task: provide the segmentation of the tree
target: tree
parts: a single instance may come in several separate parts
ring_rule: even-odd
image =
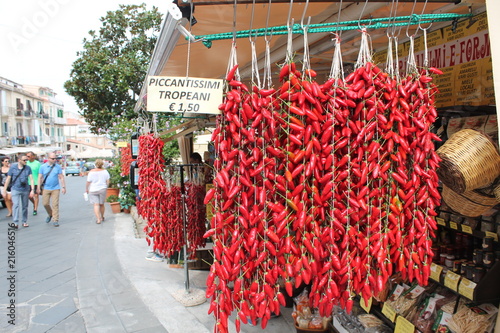
[[[150,59],[160,30],[161,16],[156,7],[151,10],[146,10],[146,4],[137,5],[120,5],[119,10],[107,12],[106,16],[101,18],[102,26],[98,31],[89,31],[90,39],[84,38],[83,51],[77,53],[78,58],[73,64],[69,80],[65,82],[64,86],[68,94],[74,97],[82,115],[91,126],[91,132],[98,134],[104,132],[123,120],[129,120],[137,118],[134,107],[144,81]]]

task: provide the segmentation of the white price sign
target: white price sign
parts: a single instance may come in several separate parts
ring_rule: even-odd
[[[177,77],[149,76],[147,82],[148,86],[147,93],[147,111],[154,112],[171,112],[182,113],[186,112],[204,114],[220,114],[218,108],[223,99],[223,80],[219,79],[214,79],[186,77]]]

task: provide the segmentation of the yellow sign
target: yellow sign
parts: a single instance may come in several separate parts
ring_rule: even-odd
[[[453,229],[458,230],[458,226],[456,222],[451,222],[450,220],[449,224],[451,229]]]
[[[448,270],[445,276],[444,285],[449,288],[453,290],[453,291],[457,291],[459,281],[461,277],[461,276],[455,273],[450,270]]]
[[[430,275],[431,279],[436,280],[434,281],[440,282],[440,278],[442,271],[443,267],[434,263],[431,263],[431,267],[430,268],[431,270]]]
[[[474,290],[477,284],[465,278],[462,278],[458,288],[458,292],[462,295],[466,297],[471,300],[474,300]]]
[[[498,234],[496,233],[491,232],[487,231],[486,230],[485,235],[486,237],[490,237],[494,238],[495,241],[498,242]]]
[[[474,233],[473,232],[470,226],[466,225],[461,225],[462,232],[470,234]]]
[[[393,322],[395,321],[397,313],[396,312],[388,303],[384,303],[382,310],[382,312],[387,318]]]
[[[223,80],[202,78],[183,77],[148,76],[147,103],[147,111],[156,112],[164,112],[210,114],[220,114],[218,107],[222,102],[223,98]]]
[[[486,14],[485,12],[473,17],[475,23],[469,26],[470,20],[464,20],[452,28],[452,25],[427,33],[427,55],[429,66],[441,69],[445,73],[435,77],[434,83],[438,86],[440,92],[436,96],[436,107],[443,107],[461,105],[479,106],[495,104],[489,34]],[[423,35],[415,40],[414,49],[417,66],[423,66],[425,55],[425,46],[423,42]],[[402,46],[398,46],[398,51],[403,48],[405,55],[399,57],[399,68],[402,73],[406,72],[409,47],[409,41]],[[376,53],[373,58],[380,67],[386,62],[387,51]]]
[[[119,148],[126,147],[128,146],[128,142],[118,141],[120,142],[116,142],[116,146]]]
[[[446,226],[446,224],[444,220],[445,219],[440,218],[436,218],[437,224],[444,226]]]
[[[372,297],[369,298],[368,303],[369,304],[366,304],[364,299],[361,297],[360,301],[360,305],[362,309],[366,311],[368,313],[370,313],[371,308],[372,304]]]
[[[415,326],[405,318],[402,316],[398,316],[397,318],[394,332],[397,333],[414,333],[415,331]]]

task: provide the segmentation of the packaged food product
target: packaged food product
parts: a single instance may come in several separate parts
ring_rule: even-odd
[[[491,304],[487,304],[475,305],[471,303],[467,304],[461,304],[449,322],[449,328],[453,330],[455,333],[484,332],[489,332],[491,328],[495,323],[494,320],[498,311],[498,308]]]
[[[298,296],[294,298],[295,305],[294,306],[294,311],[292,312],[292,316],[295,321],[295,325],[297,329],[297,332],[304,332],[302,330],[309,332],[312,330],[312,332],[326,332],[331,317],[322,317],[318,314],[317,309],[311,308],[309,303],[308,290],[304,289]]]

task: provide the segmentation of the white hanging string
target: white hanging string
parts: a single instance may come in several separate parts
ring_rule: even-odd
[[[287,23],[287,29],[288,33],[287,38],[287,51],[286,55],[285,64],[289,63],[293,61],[293,45],[292,47],[293,41],[293,31],[294,19],[291,19],[291,16],[293,4],[293,0],[290,0],[290,4],[289,9]]]
[[[268,34],[269,21],[270,15],[271,4],[271,0],[269,0],[268,6],[268,10],[266,20],[266,27],[264,39],[265,39],[265,60],[263,72],[263,82],[264,86],[268,89],[272,87],[272,83],[271,60],[271,51],[270,42],[272,38],[272,31]]]
[[[345,80],[344,79],[344,74],[342,61],[341,48],[341,44],[340,37],[336,36],[333,40],[335,44],[333,56],[332,64],[329,76],[329,78],[334,79],[335,79],[335,84],[337,84],[337,79]]]
[[[237,0],[234,1],[233,10],[233,36],[230,53],[227,70],[226,69],[226,73],[229,73],[230,70],[234,68],[234,66],[238,64],[237,58],[236,41],[236,18]],[[234,79],[239,80],[240,78],[239,74],[239,70],[237,69],[234,75]]]
[[[309,52],[308,35],[308,30],[310,23],[311,17],[309,17],[308,20],[307,24],[304,26],[302,26],[303,32],[304,50],[302,71],[305,72],[310,70],[310,56]]]
[[[272,82],[271,61],[271,50],[270,43],[271,37],[265,36],[265,60],[263,78],[264,84],[268,89],[272,87]]]
[[[249,34],[249,39],[251,47],[252,67],[252,83],[257,85],[257,86],[260,90],[261,86],[260,77],[258,65],[256,49],[255,44],[256,39],[256,35],[252,37],[252,29],[254,17],[255,1],[256,0],[253,0],[251,15]]]
[[[388,47],[387,50],[386,67],[386,71],[390,77],[394,77],[395,75],[394,58],[392,45],[394,37],[389,37]]]
[[[191,38],[188,38],[187,56],[186,65],[186,78],[188,78],[189,77],[190,63],[191,42],[192,41]],[[194,6],[192,2],[191,1],[190,8],[189,27],[189,31],[191,35],[192,32],[192,26],[191,21],[193,16]]]
[[[360,48],[360,49],[357,61],[354,68],[358,68],[363,66],[367,63],[372,61],[371,41],[370,37],[367,32],[366,28],[363,27],[361,31],[362,33]]]
[[[407,62],[407,66],[406,75],[417,72],[417,66],[414,51],[414,35],[413,35],[409,37],[410,39],[410,44],[408,58]]]
[[[287,41],[287,46],[286,59],[285,63],[289,63],[293,61],[293,31],[294,19],[291,19],[291,24],[288,28]]]
[[[423,65],[425,68],[429,67],[428,53],[427,36],[427,28],[425,29],[421,29],[423,30],[424,44],[424,58]]]
[[[157,113],[153,113],[152,118],[153,132],[155,137],[158,137],[157,119]]]
[[[258,64],[256,49],[255,44],[255,39],[250,40],[251,45],[252,63],[252,82],[257,85],[258,88],[261,88],[261,84],[259,71]]]
[[[398,38],[399,37],[395,36],[393,38],[395,49],[394,53],[395,55],[395,60],[394,67],[395,77],[398,82],[400,79],[399,59],[398,48]]]

